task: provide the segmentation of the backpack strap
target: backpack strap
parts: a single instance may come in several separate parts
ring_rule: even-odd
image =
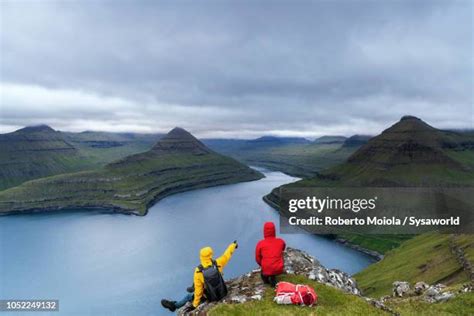
[[[212,259],[211,258],[212,266],[216,266],[214,267],[219,268],[220,266],[218,265],[216,260]],[[203,265],[201,264],[198,266],[197,267],[198,271],[202,273],[202,272],[204,269]]]
[[[204,269],[201,263],[197,268],[200,273],[202,273],[203,269]]]
[[[212,264],[218,268],[222,267],[218,265],[216,260],[212,259],[211,262],[212,260]]]

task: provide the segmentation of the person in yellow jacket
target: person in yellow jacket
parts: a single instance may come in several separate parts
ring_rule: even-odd
[[[211,247],[205,247],[200,250],[200,265],[195,269],[193,279],[193,287],[188,288],[188,294],[179,301],[173,301],[162,299],[161,304],[172,312],[188,303],[192,301],[192,305],[188,306],[186,311],[190,311],[195,308],[205,299],[217,300],[223,298],[221,296],[226,294],[227,290],[224,283],[221,275],[224,268],[232,257],[233,253],[238,247],[237,241],[230,244],[221,256],[214,260],[213,257],[213,251]]]

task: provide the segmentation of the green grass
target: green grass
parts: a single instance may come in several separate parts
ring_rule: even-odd
[[[460,162],[463,164],[472,168],[474,167],[474,150],[450,150],[446,152],[448,153],[448,155],[455,160]]]
[[[314,288],[318,296],[318,303],[312,307],[305,307],[289,305],[279,305],[273,302],[274,290],[270,288],[266,290],[264,297],[261,301],[254,301],[241,304],[222,304],[212,309],[209,313],[210,316],[217,316],[221,315],[225,316],[240,315],[273,315],[277,316],[284,315],[371,315],[388,315],[388,313],[374,307],[361,298],[353,295],[347,294],[335,288],[324,285],[310,280],[303,276],[285,275],[279,279],[295,283],[300,283],[307,284]]]
[[[453,256],[449,247],[450,235],[444,234],[429,233],[418,236],[403,242],[399,247],[388,252],[383,260],[372,265],[355,275],[356,280],[364,294],[373,297],[378,297],[391,294],[393,281],[407,281],[413,284],[419,281],[423,281],[429,284],[441,282],[445,284],[458,284],[468,280],[468,276],[461,268],[455,257]],[[474,243],[474,235],[468,235],[465,242],[471,245]]]

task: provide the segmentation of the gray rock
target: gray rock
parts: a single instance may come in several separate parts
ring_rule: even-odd
[[[424,296],[425,301],[432,303],[439,302],[443,302],[455,297],[455,294],[449,291],[443,292],[442,292],[446,287],[445,285],[441,284],[437,284],[435,285],[429,286],[429,288],[425,291]]]
[[[410,286],[408,282],[404,281],[397,281],[393,282],[393,296],[398,297],[402,297],[408,294],[410,290]]]
[[[438,289],[434,286],[430,286],[425,292],[425,296],[432,297],[436,296],[436,295],[440,294],[440,290]]]
[[[422,281],[418,282],[417,282],[414,287],[414,290],[417,295],[421,295],[427,288],[428,290],[429,285],[426,283]]]
[[[455,297],[455,294],[451,292],[448,291],[435,296],[434,299],[435,302],[441,302],[446,301],[450,299]]]
[[[425,291],[425,295],[429,297],[433,297],[440,294],[445,287],[446,289],[446,286],[442,284],[437,284],[435,285],[429,286],[427,290]]]
[[[231,302],[236,303],[245,303],[247,300],[246,296],[240,295],[238,296],[232,296],[230,299]]]

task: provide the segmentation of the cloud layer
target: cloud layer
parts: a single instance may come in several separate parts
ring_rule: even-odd
[[[332,134],[377,133],[406,114],[417,115],[435,126],[445,128],[473,128],[473,3],[469,1],[334,1],[305,1],[289,2],[247,1],[209,1],[194,2],[66,2],[1,2],[0,131],[9,131],[25,125],[47,123],[58,129],[78,131],[87,129],[119,131],[163,132],[175,126],[182,126],[202,137],[255,137],[263,134],[313,136]]]

